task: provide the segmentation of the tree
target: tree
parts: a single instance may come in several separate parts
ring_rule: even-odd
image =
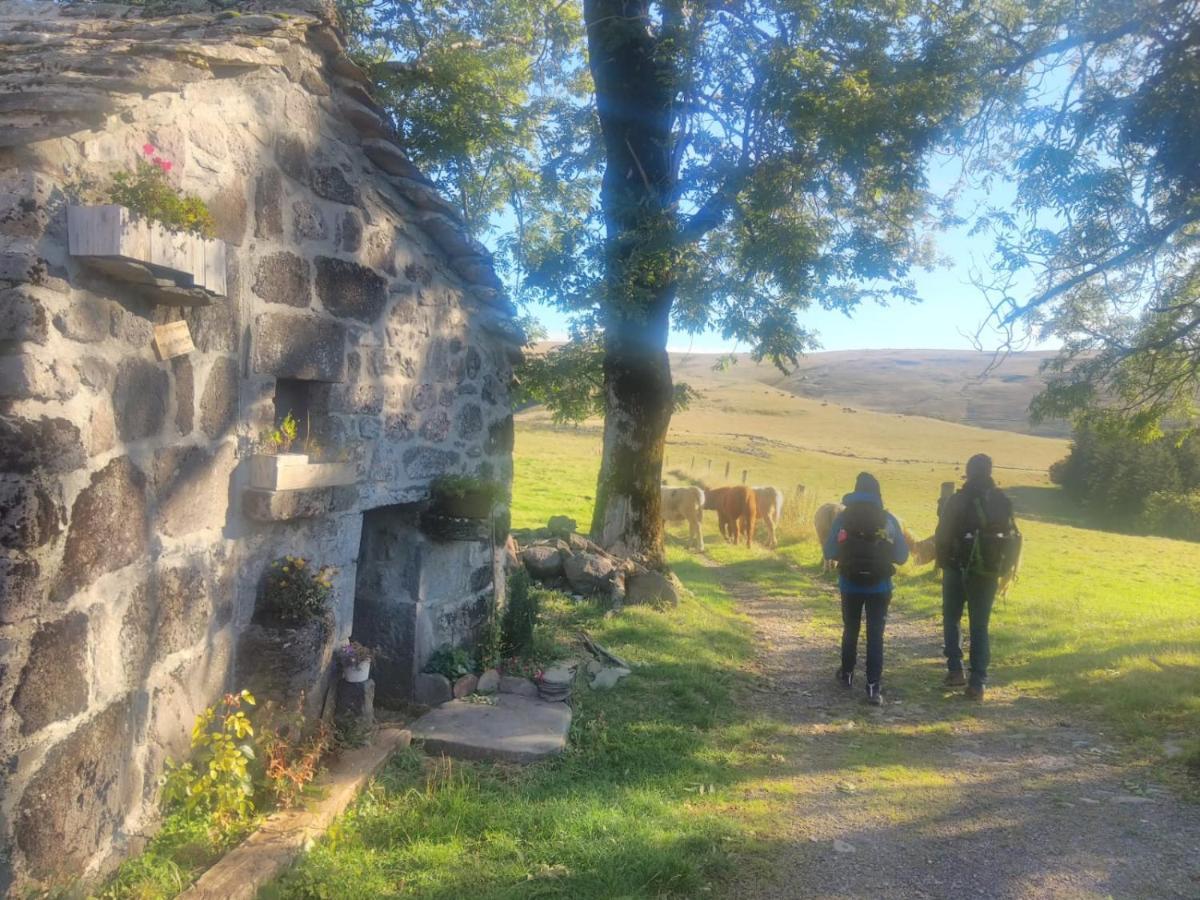
[[[1080,416],[1102,426],[1121,426],[1147,437],[1158,433],[1162,421],[1194,422],[1200,385],[1200,141],[1200,4],[1192,0],[1096,0],[1052,8],[1038,41],[1009,33],[1015,63],[1040,69],[1039,98],[992,136],[996,153],[981,157],[976,171],[1008,177],[1018,185],[1015,207],[991,210],[981,223],[996,233],[997,259],[985,288],[993,304],[989,325],[1001,328],[1008,347],[1036,334],[1061,339],[1064,349],[1050,367],[1051,385],[1033,404],[1034,418]],[[1020,273],[1035,272],[1035,289],[1020,291]]]
[[[711,327],[749,344],[754,358],[788,366],[814,341],[797,317],[813,303],[850,312],[864,301],[914,300],[910,270],[933,260],[924,230],[944,212],[926,190],[926,158],[1014,77],[1002,63],[1015,55],[996,34],[1016,27],[1032,43],[1041,33],[1023,25],[1019,4],[955,5],[929,0],[866,0],[852,4],[812,0],[584,0],[582,30],[569,16],[574,4],[503,2],[380,2],[371,5],[377,71],[393,116],[444,182],[462,194],[468,220],[507,205],[517,226],[502,245],[525,297],[546,299],[571,312],[598,352],[579,351],[580,360],[598,361],[605,415],[604,447],[591,531],[598,541],[662,561],[659,491],[664,445],[676,393],[665,348],[671,325],[694,333]],[[473,89],[437,71],[447,58],[481,76],[479,64],[459,57],[464,47],[516,61],[508,70],[487,66],[500,99],[515,80],[525,91],[476,121],[456,106]],[[584,382],[571,401],[580,410],[598,396]],[[467,108],[487,112],[489,99],[476,97]],[[471,141],[477,127],[491,127],[482,143]],[[460,140],[444,144],[438,134],[444,129]],[[502,200],[495,183],[511,188]],[[417,132],[429,123],[428,141]]]

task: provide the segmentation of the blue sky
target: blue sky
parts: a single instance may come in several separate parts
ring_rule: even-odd
[[[936,234],[938,255],[949,259],[949,265],[930,272],[915,272],[915,280],[922,300],[920,304],[899,303],[883,307],[873,304],[862,305],[853,315],[813,308],[802,315],[802,325],[818,332],[823,350],[880,349],[972,349],[971,338],[987,314],[987,305],[981,292],[970,281],[971,272],[986,268],[992,239],[985,234],[970,236],[969,225]],[[673,332],[669,346],[672,351],[713,352],[748,351],[747,346],[736,347],[715,331],[694,336]],[[968,216],[984,203],[1009,202],[1014,194],[1010,185],[993,186],[986,196],[979,189],[963,190],[958,199],[958,214]],[[551,341],[567,338],[567,318],[555,309],[541,306],[530,308],[548,330]],[[930,184],[935,191],[948,190],[958,174],[953,159],[941,158],[930,166]],[[1053,343],[1032,344],[1028,349],[1052,349]],[[984,343],[990,349],[1000,343],[998,335]]]

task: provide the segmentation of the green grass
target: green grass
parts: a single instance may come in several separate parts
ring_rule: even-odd
[[[698,896],[732,885],[747,866],[765,865],[780,820],[807,796],[862,785],[852,801],[903,825],[954,813],[970,790],[943,762],[956,734],[1011,728],[1023,702],[1088,721],[1148,763],[1161,764],[1163,738],[1200,734],[1200,546],[1165,539],[1128,537],[1086,529],[1043,474],[1066,449],[1060,441],[872,413],[849,415],[786,395],[772,398],[754,387],[754,404],[715,393],[678,420],[669,444],[670,470],[682,469],[684,478],[719,484],[727,461],[736,482],[745,467],[753,484],[807,485],[806,510],[790,517],[779,552],[723,545],[708,522],[709,553],[719,566],[707,568],[683,548],[684,525],[670,529],[670,561],[692,592],[676,610],[627,609],[615,618],[588,604],[550,603],[543,644],[562,641],[582,626],[638,668],[612,693],[579,692],[570,750],[561,758],[526,768],[424,761],[415,753],[403,753],[321,843],[267,894],[272,897],[575,898]],[[735,582],[752,582],[759,593],[794,603],[806,637],[836,645],[840,621],[806,523],[815,504],[840,497],[863,467],[879,475],[888,504],[922,538],[933,528],[938,483],[957,478],[962,459],[980,449],[996,456],[1001,483],[1013,492],[1028,540],[1022,578],[993,616],[993,674],[1000,702],[980,709],[949,700],[937,684],[941,668],[938,584],[928,571],[905,570],[898,579],[896,606],[928,629],[928,645],[889,664],[888,683],[910,702],[928,709],[928,719],[898,723],[871,717],[859,704],[832,719],[799,727],[753,716],[743,701],[753,684],[753,635],[727,590]],[[536,412],[519,418],[513,524],[519,528],[542,526],[551,515],[568,514],[587,528],[599,459],[597,428],[554,429]],[[718,414],[717,405],[750,411]],[[774,403],[797,408],[781,416]]]
[[[748,719],[735,702],[751,645],[750,631],[708,569],[679,554],[674,563],[695,594],[669,613],[634,607],[606,620],[600,607],[557,599],[544,610],[547,627],[566,635],[582,627],[637,668],[616,690],[599,694],[578,686],[570,749],[563,757],[530,767],[444,762],[424,765],[416,752],[399,755],[353,810],[297,868],[271,889],[269,896],[471,898],[698,896],[739,857],[751,853],[755,830],[766,826],[768,812],[738,809],[743,791],[770,775],[776,726]]]

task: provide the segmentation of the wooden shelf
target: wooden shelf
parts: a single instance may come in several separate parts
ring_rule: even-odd
[[[68,210],[68,230],[69,250],[72,255],[113,276],[134,283],[160,302],[171,305],[203,305],[226,295],[226,248],[224,242],[171,231],[156,223],[137,217],[126,208],[118,205],[70,206]]]

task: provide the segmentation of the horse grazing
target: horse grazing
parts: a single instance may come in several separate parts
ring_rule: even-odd
[[[832,528],[833,523],[836,518],[845,508],[843,504],[831,502],[822,505],[815,512],[813,522],[821,550],[824,570],[829,572],[837,565],[835,560],[824,559],[824,548]]]
[[[718,515],[718,523],[722,535],[736,544],[739,540],[742,530],[745,532],[747,547],[751,547],[757,515],[757,500],[753,489],[743,485],[712,489],[706,492],[704,508],[715,510]]]
[[[661,487],[661,500],[662,516],[665,521],[686,521],[689,525],[690,537],[700,551],[704,550],[702,523],[702,517],[705,506],[705,492],[697,487]]]
[[[768,486],[752,488],[756,498],[757,509],[760,519],[766,526],[768,537],[768,546],[772,548],[777,546],[776,528],[781,520],[784,499],[783,492],[777,488]]]

